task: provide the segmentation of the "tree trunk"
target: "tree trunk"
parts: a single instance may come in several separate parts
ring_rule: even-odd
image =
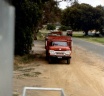
[[[84,36],[88,36],[88,30],[85,30],[84,33],[85,33]]]

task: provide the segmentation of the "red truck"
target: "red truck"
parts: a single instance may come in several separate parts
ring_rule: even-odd
[[[54,36],[50,35],[49,37],[48,35],[46,39],[45,37],[45,43],[46,55],[46,59],[47,57],[50,64],[52,60],[54,58],[59,59],[63,59],[67,60],[67,64],[70,64],[71,55],[72,49],[72,41],[71,36]]]
[[[62,35],[62,31],[51,31],[51,32],[47,34],[47,36],[51,35],[56,36],[61,36]]]
[[[51,31],[51,34],[54,35],[60,35],[61,36],[62,35],[62,31]]]

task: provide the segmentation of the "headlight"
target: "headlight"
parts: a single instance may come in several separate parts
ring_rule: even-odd
[[[71,51],[65,51],[66,56],[67,55],[71,54]]]
[[[51,55],[56,53],[55,52],[54,50],[53,50],[49,50],[49,52]]]

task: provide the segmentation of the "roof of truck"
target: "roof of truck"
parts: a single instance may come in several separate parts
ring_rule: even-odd
[[[48,35],[62,35],[62,31],[50,31],[52,32],[48,33]]]
[[[62,40],[60,41],[65,40],[71,41],[72,40],[71,36],[49,36],[48,35],[47,40]]]

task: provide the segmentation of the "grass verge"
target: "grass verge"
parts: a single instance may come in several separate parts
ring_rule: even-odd
[[[76,32],[72,35],[74,36],[72,37],[79,38],[92,42],[94,42],[99,43],[104,45],[104,37],[97,37],[85,36],[84,35],[82,32]]]

